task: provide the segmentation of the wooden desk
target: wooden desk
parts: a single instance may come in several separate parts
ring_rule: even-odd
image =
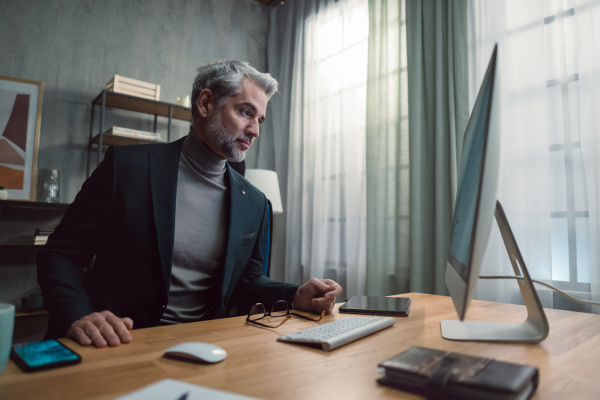
[[[409,318],[398,318],[395,326],[331,352],[275,341],[278,336],[313,326],[314,322],[293,318],[278,329],[270,330],[246,324],[243,317],[137,330],[133,331],[133,343],[112,348],[82,347],[67,339],[61,341],[82,355],[84,361],[80,365],[33,373],[24,373],[11,361],[0,378],[0,399],[111,399],[128,393],[165,378],[171,378],[213,388],[265,399],[312,399],[320,397],[332,399],[417,399],[421,397],[378,385],[377,363],[415,345],[448,350],[538,366],[540,370],[540,384],[535,399],[597,399],[600,386],[597,373],[600,362],[600,315],[553,310],[546,310],[550,325],[550,336],[539,345],[515,345],[449,341],[441,338],[439,322],[445,319],[455,319],[456,315],[450,297],[409,293],[412,303]],[[228,356],[223,362],[212,365],[199,365],[161,357],[163,350],[179,342],[200,341],[213,343],[226,349]],[[472,319],[518,322],[524,319],[524,307],[499,303],[473,301],[468,317]],[[324,322],[347,317],[336,312],[324,318]]]

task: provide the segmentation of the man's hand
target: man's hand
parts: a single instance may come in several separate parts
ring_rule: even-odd
[[[336,296],[342,292],[341,286],[334,281],[329,279],[320,279],[314,278],[298,288],[293,301],[294,308],[304,310],[319,312],[323,310],[328,314],[329,314],[333,311],[335,302]]]
[[[77,341],[80,345],[87,346],[93,344],[99,348],[104,347],[108,345],[112,347],[117,346],[121,343],[131,343],[132,337],[129,332],[133,327],[133,320],[130,318],[119,318],[110,311],[106,310],[98,313],[96,312],[88,315],[73,323],[67,333],[67,337]]]

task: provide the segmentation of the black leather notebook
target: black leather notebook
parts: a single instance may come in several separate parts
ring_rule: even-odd
[[[424,396],[428,399],[451,399],[522,400],[531,398],[535,392],[538,385],[539,373],[537,367],[506,362],[502,361],[421,347],[413,347],[379,364],[384,370],[384,376],[378,380],[379,383],[399,389],[417,393]]]
[[[355,296],[339,307],[339,312],[344,313],[364,314],[373,315],[400,316],[404,317],[408,316],[411,303],[410,298],[401,297]]]

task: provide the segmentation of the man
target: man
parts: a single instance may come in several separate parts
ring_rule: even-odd
[[[145,327],[245,314],[253,303],[260,302],[268,305],[278,300],[284,300],[297,309],[330,313],[341,288],[335,281],[314,279],[301,286],[274,282],[262,274],[263,246],[266,212],[266,197],[230,167],[228,161],[242,162],[248,149],[259,135],[259,126],[264,120],[268,100],[277,90],[277,81],[242,61],[210,62],[200,67],[192,91],[192,128],[186,137],[168,144],[150,144],[109,148],[102,162],[86,182],[38,257],[38,280],[50,315],[47,337],[71,337],[82,345],[113,346],[131,341],[132,326]],[[94,265],[83,280],[82,271],[94,256]]]

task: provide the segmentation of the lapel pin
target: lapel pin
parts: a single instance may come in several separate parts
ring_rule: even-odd
[[[241,194],[242,192],[242,195],[245,195],[245,191],[242,190]]]

